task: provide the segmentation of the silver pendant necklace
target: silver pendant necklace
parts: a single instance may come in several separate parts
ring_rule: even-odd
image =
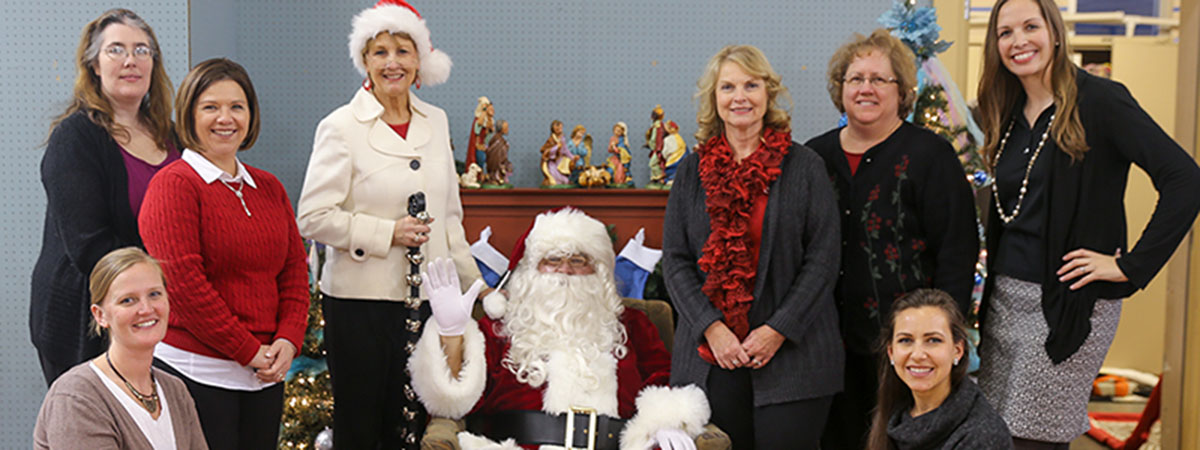
[[[240,182],[239,185],[236,189],[223,179],[220,179],[220,181],[235,194],[241,203],[245,212],[249,218],[252,215],[247,206],[244,198],[242,190],[246,184],[245,181]]]
[[[1000,219],[1007,225],[1018,216],[1024,199],[1027,192],[1027,188],[1032,169],[1050,133],[1056,115],[1052,113],[1046,128],[1027,165],[1021,185],[1015,206],[1011,215],[1005,214],[998,192],[999,182],[993,186],[993,195],[994,199]],[[997,174],[996,170],[997,166],[1015,122],[1015,116],[1010,123],[1003,137],[999,144],[996,157],[992,165],[992,173]]]

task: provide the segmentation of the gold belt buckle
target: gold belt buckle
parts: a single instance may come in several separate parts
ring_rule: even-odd
[[[573,446],[574,442],[574,418],[575,414],[587,414],[589,418],[588,430],[584,431],[587,436],[587,450],[594,450],[597,431],[597,413],[596,409],[588,407],[581,407],[571,406],[567,412],[564,441],[564,446],[566,450],[573,450],[578,449]]]

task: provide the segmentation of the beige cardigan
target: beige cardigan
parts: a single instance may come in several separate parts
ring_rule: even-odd
[[[34,449],[108,449],[153,450],[149,442],[122,405],[89,366],[89,361],[73,367],[54,382],[47,393],[38,415],[34,431]],[[160,385],[165,399],[171,410],[171,417],[177,448],[181,450],[208,450],[193,400],[182,381],[156,368],[152,368],[156,382]]]
[[[469,249],[462,223],[462,209],[449,139],[447,120],[444,111],[409,94],[412,115],[406,139],[400,138],[382,119],[384,108],[371,93],[360,88],[349,103],[335,110],[319,123],[297,211],[300,235],[328,245],[320,285],[325,294],[338,298],[400,301],[409,295],[409,287],[404,276],[410,269],[405,246],[391,246],[395,221],[407,216],[407,198],[418,190],[425,193],[428,213],[434,218],[428,240],[421,249],[427,263],[438,257],[448,257],[454,260],[463,288],[481,276]]]

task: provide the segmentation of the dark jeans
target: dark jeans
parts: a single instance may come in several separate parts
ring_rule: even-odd
[[[259,391],[237,391],[199,384],[156,358],[153,365],[183,380],[194,401],[208,447],[212,449],[247,450],[276,449],[283,406],[284,384],[280,383]]]
[[[709,372],[707,383],[707,392],[712,412],[712,422],[730,436],[734,449],[818,449],[821,433],[824,427],[833,397],[828,396],[783,403],[754,407],[751,369],[745,368],[730,371],[714,366]]]
[[[833,403],[821,442],[823,449],[860,449],[865,447],[867,436],[871,426],[872,412],[875,407],[879,382],[879,360],[877,355],[865,355],[854,352],[846,351],[844,378],[844,390],[834,396]]]
[[[414,441],[420,440],[427,418],[420,404],[405,395],[406,389],[415,397],[409,386],[410,378],[406,370],[408,354],[404,348],[409,341],[415,342],[420,332],[410,333],[406,326],[410,311],[402,302],[342,299],[325,296],[322,302],[325,325],[324,343],[331,375],[334,400],[334,447],[338,449],[380,449],[413,448],[415,444],[407,442],[408,434],[415,434]],[[423,303],[419,317],[428,318],[431,314],[427,303]],[[412,413],[412,421],[405,417],[405,409]]]

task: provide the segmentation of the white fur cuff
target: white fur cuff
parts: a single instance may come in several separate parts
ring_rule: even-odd
[[[493,441],[485,437],[473,434],[469,432],[464,431],[458,433],[459,444],[462,450],[522,450],[522,447],[516,444],[514,439],[510,438],[500,442]]]
[[[654,433],[662,429],[680,429],[693,438],[701,433],[710,418],[710,407],[705,393],[699,388],[693,385],[679,387],[649,386],[642,390],[636,401],[637,413],[627,424],[622,434],[620,449],[625,450],[643,450],[652,448],[654,441]]]
[[[412,385],[420,400],[432,416],[459,419],[471,411],[481,396],[486,385],[486,362],[484,350],[485,339],[477,323],[467,325],[463,338],[463,363],[457,379],[451,376],[445,353],[441,346],[439,330],[436,321],[428,320],[415,351],[409,359],[408,366],[412,379]]]

